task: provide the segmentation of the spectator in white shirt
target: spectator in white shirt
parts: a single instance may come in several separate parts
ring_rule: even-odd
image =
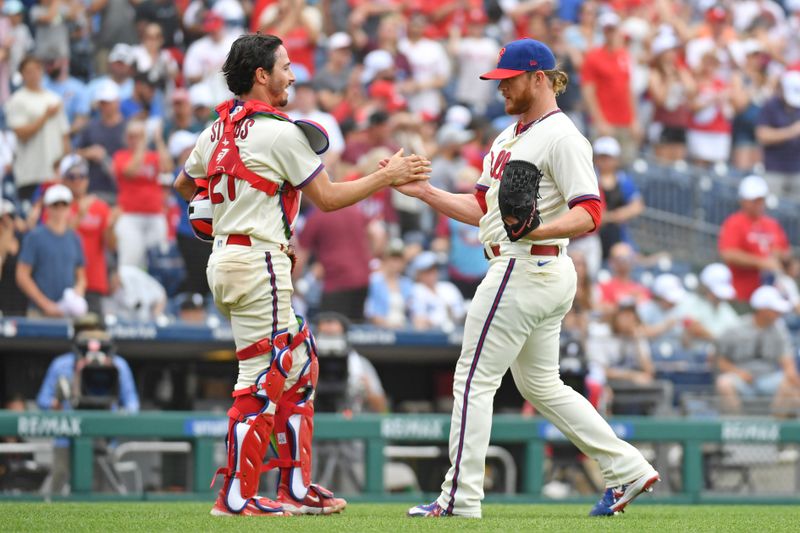
[[[55,163],[69,150],[69,126],[61,98],[56,94],[43,88],[43,66],[40,60],[32,56],[27,56],[20,65],[24,86],[14,92],[5,105],[7,124],[17,137],[18,147],[13,167],[18,196],[22,200],[29,200],[38,186],[53,176]]]
[[[450,332],[458,325],[462,324],[466,311],[463,297],[457,287],[449,281],[443,281],[439,279],[438,265],[435,253],[426,251],[419,254],[411,263],[411,276],[416,282],[412,290],[410,306],[412,321],[415,329],[420,330],[440,329],[445,332]]]
[[[309,120],[319,124],[327,131],[330,145],[327,151],[322,157],[325,165],[329,172],[336,167],[345,146],[344,138],[338,123],[332,115],[319,109],[316,91],[310,82],[294,83],[295,94],[293,104],[293,108],[289,113],[294,120]]]
[[[135,72],[146,72],[152,78],[162,90],[172,86],[172,82],[178,73],[178,64],[168,50],[164,48],[164,38],[161,26],[154,22],[150,22],[144,28],[142,35],[142,44],[133,47],[131,51]]]
[[[736,296],[736,292],[731,282],[732,276],[729,268],[721,263],[713,263],[708,265],[701,271],[698,292],[687,297],[686,305],[685,336],[696,343],[706,343],[716,341],[725,330],[735,327],[739,322],[740,318],[729,302]]]
[[[426,114],[437,118],[443,109],[441,89],[445,87],[450,75],[450,62],[445,49],[440,43],[424,37],[424,31],[427,24],[427,19],[424,14],[418,12],[411,15],[409,19],[406,38],[400,41],[399,49],[407,58],[411,64],[412,78],[404,83],[404,90],[408,97],[409,108],[412,112]]]
[[[191,44],[187,50],[183,65],[183,72],[187,82],[193,84],[200,82],[206,83],[210,89],[215,102],[220,102],[230,97],[230,92],[227,88],[221,70],[233,42],[237,36],[226,31],[223,18],[213,12],[208,12],[204,18],[203,27],[206,35]]]
[[[677,338],[682,334],[683,320],[685,313],[685,306],[683,302],[686,296],[686,292],[680,278],[670,273],[659,274],[655,280],[651,289],[653,298],[643,302],[637,306],[638,315],[643,325],[642,330],[647,339],[671,338]]]
[[[162,319],[167,301],[166,292],[157,280],[140,268],[129,265],[120,265],[117,278],[111,282],[116,286],[109,304],[110,310],[121,320],[130,321],[149,322]]]
[[[493,39],[484,35],[486,23],[488,19],[483,9],[477,8],[469,11],[467,15],[466,33],[462,36],[457,26],[453,25],[449,47],[452,56],[458,66],[458,73],[456,79],[455,97],[457,101],[468,106],[477,113],[483,113],[492,99],[496,94],[496,87],[492,84],[476,84],[475,80],[483,73],[494,68],[500,48],[499,44]]]
[[[123,43],[117,43],[108,55],[108,75],[103,76],[93,79],[89,84],[89,90],[90,98],[93,103],[99,101],[97,96],[98,92],[105,88],[109,81],[113,82],[119,87],[119,100],[127,100],[133,96],[134,86],[133,74],[134,72],[133,65],[135,61],[133,49],[130,45]]]

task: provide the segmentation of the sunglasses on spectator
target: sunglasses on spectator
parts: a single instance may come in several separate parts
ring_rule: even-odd
[[[78,172],[71,172],[64,175],[64,178],[68,180],[74,180],[86,178],[88,177],[86,174]]]
[[[67,207],[69,204],[66,202],[62,201],[58,201],[49,205],[49,207]]]

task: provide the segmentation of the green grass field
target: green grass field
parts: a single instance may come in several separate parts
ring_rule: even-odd
[[[0,532],[34,532],[63,533],[75,531],[123,532],[191,531],[197,533],[209,531],[252,531],[264,530],[286,532],[298,531],[327,533],[445,531],[500,531],[505,532],[530,531],[567,531],[574,533],[589,531],[656,531],[665,533],[718,531],[727,533],[737,531],[758,532],[795,532],[800,530],[800,506],[752,506],[730,505],[723,506],[633,505],[626,514],[610,518],[588,518],[586,505],[510,505],[490,504],[485,506],[482,520],[452,518],[446,519],[412,519],[404,516],[405,504],[352,504],[343,514],[325,517],[253,518],[217,518],[209,516],[210,503],[23,503],[1,502],[0,507]]]

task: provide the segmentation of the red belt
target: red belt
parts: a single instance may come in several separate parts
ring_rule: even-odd
[[[244,234],[232,234],[227,236],[226,244],[231,245],[251,246],[251,240],[249,236]]]
[[[530,249],[530,254],[540,256],[559,256],[561,248],[556,245],[543,245],[533,244]],[[493,257],[497,257],[501,255],[500,245],[491,245],[490,249]],[[484,254],[487,259],[491,259],[485,249]]]

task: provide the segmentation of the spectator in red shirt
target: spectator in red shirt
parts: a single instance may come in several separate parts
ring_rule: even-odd
[[[697,85],[697,90],[690,102],[692,114],[688,126],[686,137],[689,157],[696,163],[707,166],[719,162],[727,162],[731,154],[733,112],[730,83],[724,79],[720,69],[721,65],[716,48],[709,46],[700,56],[700,63],[694,67],[695,81]]]
[[[160,128],[152,132],[152,137],[157,150],[149,150],[145,122],[138,120],[133,120],[127,125],[125,139],[127,148],[120,150],[114,154],[112,166],[118,187],[118,204],[121,210],[121,214],[115,228],[117,240],[125,244],[118,249],[119,265],[134,265],[146,269],[146,253],[148,248],[160,245],[167,241],[167,226],[163,211],[163,191],[159,182],[159,172],[171,172],[172,164],[170,156],[162,138]]]
[[[250,31],[255,33],[259,30],[262,24],[262,18],[264,14],[264,11],[277,2],[277,0],[254,0],[250,20]]]
[[[721,228],[719,238],[719,249],[722,259],[729,267],[732,273],[732,282],[736,292],[736,298],[741,301],[748,301],[753,292],[760,286],[772,282],[775,274],[782,271],[781,260],[789,258],[790,250],[787,236],[777,220],[765,215],[766,205],[765,201],[769,191],[766,181],[760,176],[752,175],[743,179],[739,187],[740,210],[727,218]]]
[[[419,0],[411,3],[412,11],[419,11],[425,14],[429,23],[425,29],[425,36],[431,39],[439,40],[443,40],[448,38],[453,27],[461,23],[466,17],[467,13],[472,9],[478,9],[483,10],[483,2],[480,0],[463,0],[459,2],[451,0]]]
[[[261,32],[280,36],[287,51],[292,60],[292,68],[296,70],[298,66],[302,66],[306,71],[308,80],[314,75],[316,46],[320,33],[320,21],[317,16],[315,8],[307,6],[305,0],[280,0],[264,10],[259,21]]]
[[[628,243],[620,242],[611,247],[609,254],[609,265],[611,272],[611,277],[606,281],[601,282],[597,285],[600,292],[600,308],[609,316],[615,312],[621,301],[633,300],[637,304],[649,300],[650,296],[646,287],[632,279],[631,275],[636,259],[635,251]]]
[[[654,106],[653,120],[654,124],[651,130],[651,140],[656,158],[668,161],[676,161],[684,159],[686,154],[686,129],[689,123],[691,110],[689,102],[697,87],[692,73],[679,55],[680,41],[671,31],[661,32],[652,42],[651,47],[652,60],[648,88],[648,95]]]
[[[315,210],[310,214],[299,236],[299,246],[295,273],[300,274],[312,254],[321,265],[324,271],[323,293],[319,311],[336,311],[355,321],[364,320],[364,305],[368,292],[370,272],[369,266],[372,256],[367,230],[367,220],[358,205],[352,205],[342,209],[330,212]]]
[[[514,27],[515,35],[516,39],[532,36],[529,31],[531,20],[537,18],[541,18],[550,19],[553,14],[554,2],[551,0],[539,0],[535,1],[525,0],[504,0],[499,2],[499,6],[512,23]]]
[[[602,46],[592,49],[586,54],[581,71],[581,85],[583,97],[592,122],[593,137],[614,136],[621,144],[623,166],[627,166],[635,156],[641,132],[637,119],[635,95],[631,87],[632,60],[624,42],[624,36],[619,30],[620,19],[614,12],[606,12],[597,19],[603,31],[605,42]]]
[[[118,213],[111,210],[108,204],[93,194],[88,194],[89,182],[88,164],[81,156],[70,154],[61,161],[59,173],[63,182],[71,191],[73,198],[70,210],[69,226],[79,235],[85,260],[86,282],[85,298],[90,312],[102,313],[102,298],[108,295],[109,289],[106,251],[115,248],[116,244],[113,228]]]

